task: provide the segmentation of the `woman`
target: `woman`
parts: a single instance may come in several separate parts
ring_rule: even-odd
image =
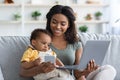
[[[79,64],[82,53],[82,47],[80,42],[79,41],[79,37],[78,39],[77,32],[75,26],[75,19],[74,12],[69,6],[55,5],[57,6],[53,6],[48,13],[46,17],[47,17],[47,25],[46,29],[52,34],[52,41],[51,48],[56,52],[58,56],[66,66],[67,65]],[[108,74],[111,69],[113,70],[113,76],[110,78],[113,79],[115,75],[114,72],[115,72],[114,68],[109,65],[107,65],[97,68],[99,67],[95,64],[94,60],[91,60],[88,64],[87,68],[86,69],[82,71],[76,70],[75,69],[74,74],[77,80],[78,79],[86,77],[88,80],[92,80],[94,79],[99,80],[98,77],[92,77],[98,74],[100,75],[98,76],[104,76],[99,74],[101,74],[99,71],[100,70],[102,70],[102,75],[103,74],[107,71],[106,70],[108,71]],[[62,57],[63,55],[64,57],[64,58]],[[90,75],[88,74],[91,73]],[[104,77],[105,79],[105,76]]]
[[[82,53],[82,46],[80,40],[77,35],[77,32],[75,26],[75,20],[74,11],[68,6],[58,5],[54,5],[47,14],[46,16],[47,20],[47,25],[46,29],[52,34],[52,42],[50,46],[57,54],[58,58],[66,65],[68,65],[79,64]],[[114,68],[111,66],[106,65],[98,68],[98,66],[96,65],[94,60],[91,60],[88,64],[88,65],[85,70],[81,71],[79,70],[75,70],[74,73],[76,79],[79,80],[99,80],[103,78],[105,78],[104,80],[113,80],[115,76],[116,72]],[[32,76],[39,73],[47,72],[51,71],[55,68],[53,64],[49,63],[44,63],[39,66],[28,70],[26,70],[21,67],[21,75],[24,76]],[[109,78],[111,79],[108,79],[108,76],[105,75],[107,72],[107,75],[113,75]],[[36,73],[35,70],[38,70]],[[40,69],[37,68],[39,67]],[[64,55],[64,59],[63,57]],[[42,65],[42,69],[41,67]],[[56,80],[58,80],[57,78]],[[62,78],[61,80],[63,80]],[[64,80],[66,80],[65,78]]]

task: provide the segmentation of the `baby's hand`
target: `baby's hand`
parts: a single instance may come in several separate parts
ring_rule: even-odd
[[[41,58],[40,57],[38,58],[33,62],[35,66],[37,66],[41,64]]]

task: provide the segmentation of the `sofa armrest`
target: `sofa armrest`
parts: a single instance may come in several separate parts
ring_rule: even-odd
[[[1,65],[0,67],[0,80],[4,80],[3,73],[2,75]]]

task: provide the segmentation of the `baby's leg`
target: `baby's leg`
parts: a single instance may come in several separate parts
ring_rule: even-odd
[[[70,75],[70,71],[66,70],[57,69],[59,76],[58,77],[62,78],[66,78],[66,80],[75,80],[71,74]]]
[[[53,78],[58,76],[58,73],[55,68],[54,70],[48,73],[42,73],[37,75],[33,77],[35,80],[45,80]]]

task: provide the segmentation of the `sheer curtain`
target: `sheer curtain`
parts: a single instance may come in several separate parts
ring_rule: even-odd
[[[120,0],[110,0],[110,15],[111,13],[110,18],[110,22],[111,30],[112,34],[116,34],[120,35]]]

